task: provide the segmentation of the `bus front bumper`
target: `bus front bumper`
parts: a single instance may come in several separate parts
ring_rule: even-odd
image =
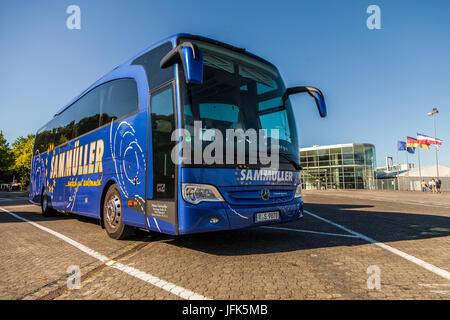
[[[283,204],[254,206],[233,206],[226,202],[203,202],[196,205],[187,204],[184,200],[179,217],[179,234],[184,234],[208,232],[223,230],[229,230],[290,222],[300,219],[303,215],[303,202],[301,198],[295,198],[291,201]],[[278,212],[279,219],[261,222],[256,222],[256,217],[258,213],[263,213],[265,212]]]

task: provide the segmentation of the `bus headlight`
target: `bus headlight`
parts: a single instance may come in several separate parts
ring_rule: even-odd
[[[215,187],[211,185],[199,184],[186,184],[182,183],[182,195],[184,200],[189,203],[193,204],[197,204],[203,201],[214,202],[220,202],[224,200],[219,192]]]
[[[302,184],[301,184],[297,185],[297,186],[295,194],[295,198],[301,197],[302,195]]]

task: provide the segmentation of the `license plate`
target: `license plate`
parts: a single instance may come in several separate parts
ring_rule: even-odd
[[[280,215],[279,211],[273,211],[269,212],[266,212],[256,213],[256,219],[255,217],[256,222],[265,222],[269,221],[278,220],[280,219]]]

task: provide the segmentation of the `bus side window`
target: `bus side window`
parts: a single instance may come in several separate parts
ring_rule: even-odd
[[[74,137],[76,137],[84,134],[99,127],[100,121],[100,95],[102,87],[97,87],[88,93],[75,103],[76,115],[75,128]]]
[[[55,126],[56,122],[56,118],[54,118],[45,125],[45,130],[44,130],[37,134],[34,147],[34,155],[45,153],[49,148],[50,144],[54,143],[54,133],[53,129]]]
[[[58,116],[57,121],[57,127],[55,139],[55,146],[57,146],[71,140],[74,136],[73,135],[73,131],[75,114],[75,110],[74,106],[71,106]]]
[[[139,57],[135,59],[132,63],[134,65],[142,65],[145,69],[150,91],[169,81],[174,78],[174,65],[164,69],[160,69],[160,62],[163,57],[172,49],[172,45],[169,41],[145,53]]]
[[[35,139],[33,152],[33,156],[35,156],[45,152],[44,149],[44,140],[45,130],[38,133],[37,132]],[[45,150],[47,150],[46,148]]]
[[[104,101],[101,106],[101,125],[109,123],[113,120],[119,119],[126,115],[138,110],[138,98],[137,85],[134,79],[122,79],[109,82],[105,87],[104,94]]]

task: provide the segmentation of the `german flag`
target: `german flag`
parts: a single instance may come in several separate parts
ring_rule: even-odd
[[[411,137],[407,137],[406,142],[407,147],[418,147],[426,149],[429,149],[429,145],[422,142],[416,139]]]

